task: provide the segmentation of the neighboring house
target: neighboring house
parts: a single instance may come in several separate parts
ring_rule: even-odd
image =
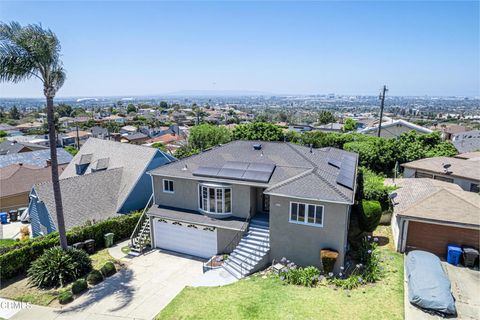
[[[462,153],[480,151],[480,130],[474,130],[468,131],[463,133],[457,134],[452,137],[452,143],[459,152]]]
[[[106,139],[109,137],[109,133],[107,129],[99,126],[95,126],[91,128],[90,129],[90,130],[92,137],[102,139]]]
[[[388,121],[382,123],[380,136],[384,138],[398,138],[402,133],[411,131],[415,131],[420,134],[427,134],[433,132],[432,130],[423,127],[409,122],[404,120],[395,120],[391,119]],[[378,124],[373,127],[369,127],[359,131],[360,133],[370,135],[376,136],[378,132]]]
[[[152,184],[147,172],[174,160],[174,158],[154,148],[126,144],[105,140],[90,138],[85,143],[77,154],[65,169],[60,177],[65,222],[67,229],[115,216],[119,213],[127,213],[144,208],[152,194]],[[52,183],[43,183],[34,186],[30,195],[29,213],[34,237],[56,231],[56,217]]]
[[[166,145],[177,142],[185,140],[184,138],[174,133],[169,133],[153,138],[149,139],[144,143],[148,144],[161,143],[161,144]]]
[[[123,134],[132,134],[137,132],[138,130],[138,128],[134,126],[129,125],[125,125],[127,126],[123,126],[120,130],[120,133]]]
[[[392,195],[397,195],[393,198],[394,210],[391,223],[395,245],[398,251],[403,252],[416,249],[429,251],[445,259],[448,244],[466,245],[478,248],[480,236],[480,196],[474,193],[463,191],[458,185],[431,179],[421,178],[419,179],[400,179],[398,183],[399,188]]]
[[[480,163],[473,159],[467,160],[455,158],[443,157],[435,157],[431,158],[427,158],[405,163],[401,165],[404,169],[404,178],[429,178],[457,184],[465,191],[480,192]]]
[[[36,129],[42,129],[44,125],[42,122],[38,122],[36,121],[34,122],[30,122],[17,125],[16,127],[19,131],[24,132],[28,132],[29,130]]]
[[[48,147],[36,144],[25,142],[19,142],[15,140],[11,141],[12,140],[5,140],[1,142],[0,143],[0,156],[4,155],[8,155],[17,153],[21,153],[34,151],[39,150],[48,149]]]
[[[341,123],[328,123],[330,124],[326,124],[318,126],[317,129],[323,132],[336,132],[338,133],[343,131],[343,126],[345,126]]]
[[[480,151],[473,151],[475,152],[471,152],[459,154],[455,156],[455,158],[467,160],[477,161],[480,160]]]
[[[471,130],[470,128],[465,126],[459,125],[451,125],[444,128],[442,128],[442,137],[444,140],[448,140],[451,141],[454,135],[465,132]]]
[[[123,142],[127,142],[133,144],[137,144],[137,145],[145,143],[149,138],[150,137],[145,134],[140,132],[135,132],[137,133],[134,133],[122,136],[121,140],[119,141]]]
[[[69,141],[73,140],[73,145],[77,145],[79,139],[80,146],[84,144],[86,140],[92,136],[92,133],[87,131],[79,130],[78,131],[74,129],[72,131],[65,133],[65,135]]]
[[[5,155],[0,156],[0,168],[8,166],[14,164],[21,164],[41,167],[50,166],[50,149],[44,149],[30,152],[17,153]],[[61,148],[57,148],[57,160],[59,165],[67,164],[71,161],[72,157],[68,152]]]
[[[111,115],[101,119],[102,122],[114,122],[120,124],[124,124],[126,120],[125,117],[123,117],[116,115]]]
[[[28,207],[29,201],[29,194],[34,184],[51,181],[51,169],[49,166],[41,167],[19,163],[0,168],[0,211],[2,212],[20,208],[23,207]],[[65,164],[59,166],[59,172],[61,173],[66,166]]]
[[[21,132],[14,126],[12,126],[8,124],[4,123],[0,123],[0,130],[8,134],[6,135],[12,136],[21,135]]]
[[[150,218],[152,245],[156,247],[206,258],[221,253],[233,253],[224,266],[234,275],[240,277],[253,271],[266,263],[286,257],[301,266],[311,265],[320,266],[320,250],[326,248],[338,251],[339,256],[334,269],[338,271],[343,264],[347,245],[347,238],[351,207],[354,201],[358,156],[353,153],[333,148],[314,149],[289,143],[273,142],[235,141],[150,171],[154,188],[154,204],[147,213]]]

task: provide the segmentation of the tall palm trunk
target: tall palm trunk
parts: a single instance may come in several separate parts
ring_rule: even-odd
[[[63,209],[60,186],[58,168],[56,131],[54,117],[54,110],[53,97],[47,97],[47,118],[49,134],[49,139],[51,162],[51,171],[53,188],[57,220],[57,226],[59,234],[60,241],[60,245],[64,251],[68,246],[67,242]]]

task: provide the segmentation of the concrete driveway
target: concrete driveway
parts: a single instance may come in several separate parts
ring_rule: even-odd
[[[143,255],[132,258],[125,257],[120,259],[129,266],[86,292],[62,309],[44,308],[35,308],[28,310],[22,310],[10,319],[39,319],[46,320],[73,319],[77,320],[92,319],[151,319],[157,314],[186,286],[196,282],[202,275],[202,261],[192,257],[167,253],[155,249]],[[122,244],[120,244],[110,252],[114,256],[119,252]]]
[[[456,267],[445,262],[441,262],[451,282],[452,293],[455,299],[455,303],[458,315],[457,319],[480,319],[480,271],[458,266]],[[431,315],[411,305],[408,299],[408,284],[405,279],[405,320],[421,320],[444,319],[438,316]]]

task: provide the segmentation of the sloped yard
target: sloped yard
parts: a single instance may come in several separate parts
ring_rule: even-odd
[[[230,285],[222,287],[215,287],[185,288],[155,319],[310,319],[314,318],[333,319],[403,319],[404,306],[403,301],[403,256],[392,251],[390,231],[390,226],[380,226],[375,234],[380,237],[381,250],[385,259],[384,266],[386,270],[386,276],[376,284],[348,291],[322,286],[314,288],[286,285],[276,277],[272,276],[268,277],[254,276]]]

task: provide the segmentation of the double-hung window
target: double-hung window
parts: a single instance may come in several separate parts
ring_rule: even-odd
[[[217,214],[226,214],[231,213],[231,188],[224,186],[204,185],[200,184],[199,187],[199,209],[204,212],[208,213]]]
[[[316,226],[321,227],[323,226],[323,220],[324,206],[320,205],[308,204],[304,203],[292,202],[290,204],[290,213],[289,220],[291,223],[304,224]]]
[[[174,193],[174,184],[172,180],[163,179],[163,192],[168,193]]]

